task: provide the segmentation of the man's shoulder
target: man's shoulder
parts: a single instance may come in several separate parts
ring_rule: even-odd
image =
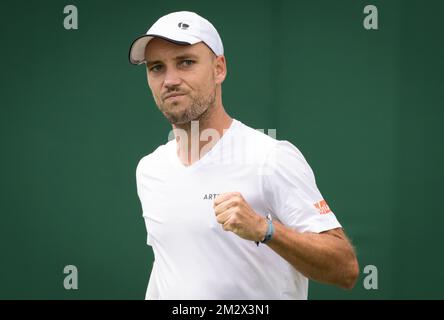
[[[238,128],[239,130],[237,134],[235,132],[235,139],[239,139],[244,145],[252,151],[265,155],[269,153],[279,142],[276,138],[276,129],[255,129],[239,121],[238,120],[239,124]]]
[[[311,170],[304,156],[297,146],[291,142],[286,140],[278,140],[276,137],[276,129],[270,129],[266,130],[260,129],[254,129],[240,122],[240,126],[242,134],[240,136],[246,137],[246,141],[242,144],[248,147],[248,153],[253,153],[258,162],[265,164],[266,166],[277,167],[285,167],[287,164],[289,169],[300,170]]]
[[[158,165],[162,165],[166,164],[169,159],[171,152],[171,150],[174,146],[174,139],[164,144],[158,146],[155,150],[148,154],[142,157],[139,161],[136,169],[136,173],[154,166],[154,167],[158,167]]]

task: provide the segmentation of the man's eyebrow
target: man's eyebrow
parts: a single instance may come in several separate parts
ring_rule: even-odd
[[[175,60],[180,60],[192,58],[193,59],[198,59],[198,56],[194,54],[190,53],[186,53],[176,57]]]
[[[194,54],[190,53],[186,53],[175,57],[174,60],[179,61],[177,60],[191,59],[189,58],[198,60],[198,56]],[[152,60],[147,60],[146,63],[148,66],[158,64],[164,63],[160,60],[156,60],[150,61]]]
[[[147,60],[146,63],[146,65],[149,65],[147,66],[152,65],[162,63],[162,61],[158,60],[153,61]]]

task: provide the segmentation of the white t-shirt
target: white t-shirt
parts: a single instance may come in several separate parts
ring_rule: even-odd
[[[320,232],[341,227],[335,216],[328,207],[317,187],[312,170],[299,150],[289,142],[276,140],[234,119],[231,126],[209,152],[191,166],[184,166],[177,156],[176,141],[172,140],[141,159],[136,170],[137,188],[142,207],[148,235],[147,243],[153,247],[154,261],[145,299],[307,299],[308,279],[296,270],[287,262],[265,244],[256,245],[253,241],[244,240],[231,232],[224,231],[221,225],[217,223],[213,207],[214,198],[221,193],[239,191],[257,214],[265,216],[270,213],[274,219],[299,232]]]

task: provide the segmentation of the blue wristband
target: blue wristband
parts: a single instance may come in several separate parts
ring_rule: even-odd
[[[267,232],[263,241],[260,242],[265,243],[269,241],[272,237],[274,233],[274,226],[272,222],[271,215],[267,215],[268,228]]]
[[[266,216],[268,224],[268,228],[265,236],[263,240],[261,241],[260,241],[261,243],[265,243],[269,241],[273,237],[274,233],[274,226],[272,220],[272,218],[270,214],[269,214]],[[257,242],[256,243],[258,247],[259,243],[260,242]]]

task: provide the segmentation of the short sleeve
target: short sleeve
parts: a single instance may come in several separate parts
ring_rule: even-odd
[[[332,229],[337,228],[341,226],[333,212],[330,209],[317,187],[312,169],[309,165],[300,151],[288,141],[278,141],[269,153],[264,161],[261,173],[262,181],[262,188],[264,199],[271,213],[280,220],[283,224],[300,232],[313,232],[318,233]]]

